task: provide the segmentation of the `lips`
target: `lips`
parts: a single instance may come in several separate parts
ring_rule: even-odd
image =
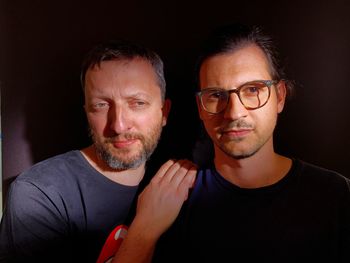
[[[125,140],[121,140],[113,141],[112,143],[115,148],[124,148],[128,147],[132,145],[138,141],[138,139],[129,139]]]
[[[253,130],[249,129],[231,129],[229,130],[224,130],[221,132],[224,136],[236,138],[241,138],[246,136]]]

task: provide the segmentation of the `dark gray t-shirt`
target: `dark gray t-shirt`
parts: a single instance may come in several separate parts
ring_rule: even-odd
[[[80,152],[76,150],[50,158],[35,165],[17,177],[15,181],[11,184],[1,224],[0,235],[0,262],[21,262],[26,259],[32,262],[95,262],[106,238],[115,226],[125,223],[138,188],[137,186],[129,186],[121,185],[110,180],[95,170],[87,161]]]

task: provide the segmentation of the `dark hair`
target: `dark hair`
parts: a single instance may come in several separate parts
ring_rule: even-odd
[[[263,33],[262,29],[257,26],[249,26],[237,23],[235,24],[226,25],[216,29],[211,33],[206,41],[205,40],[196,65],[196,80],[198,88],[199,86],[199,74],[201,66],[206,59],[221,54],[233,52],[248,45],[254,44],[260,48],[264,53],[268,61],[271,77],[275,80],[285,80],[288,94],[292,92],[293,87],[293,83],[287,80],[285,74],[284,70],[280,65],[278,53],[271,37]]]
[[[140,58],[150,63],[155,71],[157,77],[159,88],[160,86],[162,100],[164,101],[166,93],[166,84],[164,74],[164,69],[163,62],[159,55],[153,51],[143,46],[124,40],[117,40],[104,43],[102,43],[96,46],[89,51],[85,57],[82,64],[81,70],[81,74],[80,78],[83,89],[85,88],[85,78],[87,70],[96,66],[100,66],[103,61],[122,60],[131,60],[135,58]]]

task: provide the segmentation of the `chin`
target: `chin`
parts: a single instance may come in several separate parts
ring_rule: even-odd
[[[117,170],[121,170],[136,169],[146,162],[146,156],[142,155],[136,155],[138,156],[134,156],[131,158],[119,158],[115,156],[110,156],[110,158],[105,158],[105,160],[108,166],[113,169]]]
[[[231,154],[228,153],[230,156],[231,157],[238,160],[243,159],[244,159],[248,158],[252,156],[257,152],[251,152],[253,153],[248,153],[234,154],[235,153]]]
[[[250,157],[254,155],[258,152],[260,148],[248,149],[239,149],[232,147],[226,147],[222,145],[219,145],[220,150],[225,154],[234,159],[240,160],[241,159],[245,159]],[[240,148],[242,148],[241,146]]]

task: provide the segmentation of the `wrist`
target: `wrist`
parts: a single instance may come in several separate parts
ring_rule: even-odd
[[[162,233],[157,228],[154,224],[144,222],[144,221],[135,217],[128,230],[128,232],[127,236],[131,237],[136,238],[141,242],[149,245],[151,244],[155,244],[158,240]]]

